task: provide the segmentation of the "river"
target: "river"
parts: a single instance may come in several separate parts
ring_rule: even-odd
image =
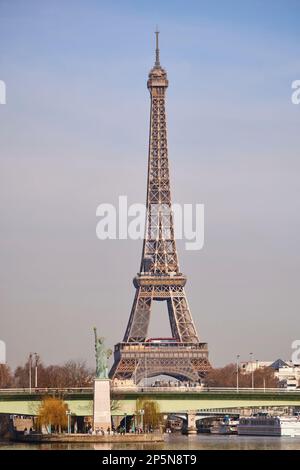
[[[50,443],[52,444],[28,444],[16,443],[5,441],[0,441],[0,450],[96,450],[133,450],[137,449],[144,450],[300,450],[300,437],[290,438],[292,437],[275,437],[243,436],[232,435],[226,436],[203,434],[184,436],[177,433],[172,435],[167,435],[164,443],[160,443],[142,444],[138,443],[132,444],[115,444],[111,443],[107,444],[86,444],[82,443],[64,444]]]

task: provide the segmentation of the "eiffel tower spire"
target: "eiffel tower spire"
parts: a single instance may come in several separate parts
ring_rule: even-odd
[[[159,49],[159,32],[157,27],[155,32],[156,38],[156,57],[155,66],[159,67],[160,66]]]
[[[156,30],[156,61],[148,76],[147,86],[150,92],[150,100],[151,104],[146,209],[146,227],[142,253],[140,271],[133,281],[136,291],[131,313],[122,343],[118,343],[115,348],[115,362],[110,373],[111,378],[131,378],[134,373],[135,378],[140,379],[145,375],[145,360],[147,364],[147,375],[169,374],[179,378],[187,378],[196,381],[209,367],[207,345],[199,342],[198,335],[190,311],[185,292],[186,276],[180,273],[175,239],[170,186],[165,98],[168,81],[166,71],[161,67],[159,59],[158,32]],[[161,346],[155,346],[147,341],[147,335],[151,312],[151,308],[154,301],[166,301],[172,336],[172,339]]]

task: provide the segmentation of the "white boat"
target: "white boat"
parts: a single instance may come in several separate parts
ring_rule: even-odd
[[[224,419],[223,421],[219,422],[215,422],[210,429],[210,433],[213,434],[235,434],[237,433],[237,429],[238,421],[233,419]]]
[[[238,435],[246,435],[269,436],[289,436],[291,437],[300,436],[300,422],[299,417],[275,417],[263,415],[244,418],[240,418],[237,428]]]
[[[290,437],[300,436],[300,422],[299,417],[282,417],[284,418],[280,418],[281,431],[281,435],[284,436],[292,436]]]

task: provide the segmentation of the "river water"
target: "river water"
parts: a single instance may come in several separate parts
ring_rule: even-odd
[[[172,435],[167,435],[164,443],[152,443],[146,444],[142,443],[128,444],[117,443],[101,444],[84,443],[62,444],[53,443],[51,444],[28,444],[16,443],[5,441],[0,441],[0,450],[96,450],[133,450],[137,449],[144,450],[300,450],[300,437],[293,438],[289,437],[273,437],[243,436],[231,435],[227,436],[203,434],[184,436],[177,433]]]

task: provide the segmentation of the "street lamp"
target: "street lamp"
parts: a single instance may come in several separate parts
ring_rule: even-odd
[[[71,432],[71,419],[70,421],[71,415],[71,411],[69,410],[67,410],[66,413],[68,421],[68,425],[67,423],[68,429],[68,434],[72,433]]]
[[[125,421],[125,433],[126,435],[127,425],[127,413],[124,413]]]
[[[32,353],[30,353],[29,356],[28,364],[29,368],[29,392],[31,395],[32,383]]]
[[[144,431],[143,421],[144,411],[145,413],[144,409],[142,409],[140,410],[141,418],[141,426],[143,433]]]
[[[34,353],[35,357],[35,388],[37,388],[38,382],[38,363],[39,357],[37,353]]]
[[[254,388],[254,374],[253,359],[253,354],[251,351],[250,355],[251,371],[251,381],[252,391]]]
[[[239,353],[236,357],[236,376],[237,374],[236,381],[236,390],[238,394],[239,391],[239,360],[240,356]]]
[[[32,361],[34,355],[35,357],[35,388],[37,388],[37,374],[38,358],[38,354],[36,353],[30,353],[29,356],[28,364],[29,366],[29,393],[33,392],[32,391],[32,369],[33,365]]]

